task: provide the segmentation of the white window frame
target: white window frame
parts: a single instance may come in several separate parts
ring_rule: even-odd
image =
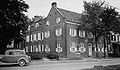
[[[60,18],[58,18],[60,17],[56,18],[56,23],[60,23]]]
[[[49,38],[50,34],[50,31],[46,31],[45,34],[45,38]]]
[[[77,35],[77,30],[75,29],[69,29],[70,31],[70,35],[74,37]]]
[[[60,29],[56,29],[56,36],[61,36],[62,34],[62,28],[58,28]]]

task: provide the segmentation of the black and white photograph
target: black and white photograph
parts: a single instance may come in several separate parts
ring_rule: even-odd
[[[0,70],[120,70],[120,0],[0,0]]]

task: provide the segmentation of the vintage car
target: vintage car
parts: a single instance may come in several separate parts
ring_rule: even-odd
[[[4,53],[6,54],[1,57],[1,62],[7,63],[11,63],[20,64],[18,65],[23,66],[29,64],[31,61],[31,57],[27,55],[26,54],[24,50],[15,49],[12,49],[8,50]]]

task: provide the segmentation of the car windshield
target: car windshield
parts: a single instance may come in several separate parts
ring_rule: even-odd
[[[25,52],[23,51],[14,51],[14,55],[25,55]]]

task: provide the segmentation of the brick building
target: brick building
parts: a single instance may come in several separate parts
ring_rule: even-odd
[[[45,52],[49,53],[50,52],[55,53],[62,57],[70,58],[74,58],[91,57],[96,57],[96,49],[93,36],[91,32],[87,31],[84,27],[83,29],[82,23],[80,19],[81,19],[81,14],[74,12],[59,8],[58,8],[56,3],[54,2],[50,5],[52,6],[50,12],[49,12],[47,17],[43,19],[37,18],[36,16],[36,20],[30,23],[30,26],[29,24],[26,36],[26,52]],[[120,53],[120,49],[119,47],[115,47],[119,49],[118,51],[114,51],[117,49],[113,49],[113,43],[118,43],[120,42],[120,38],[118,34],[113,34],[115,35],[111,35],[111,43],[108,48],[104,48],[104,40],[102,37],[99,38],[97,43],[98,47],[98,51],[100,56],[103,57],[104,53],[104,49],[109,53],[106,54],[109,54],[113,52],[116,53]],[[117,46],[119,46],[118,44]]]

